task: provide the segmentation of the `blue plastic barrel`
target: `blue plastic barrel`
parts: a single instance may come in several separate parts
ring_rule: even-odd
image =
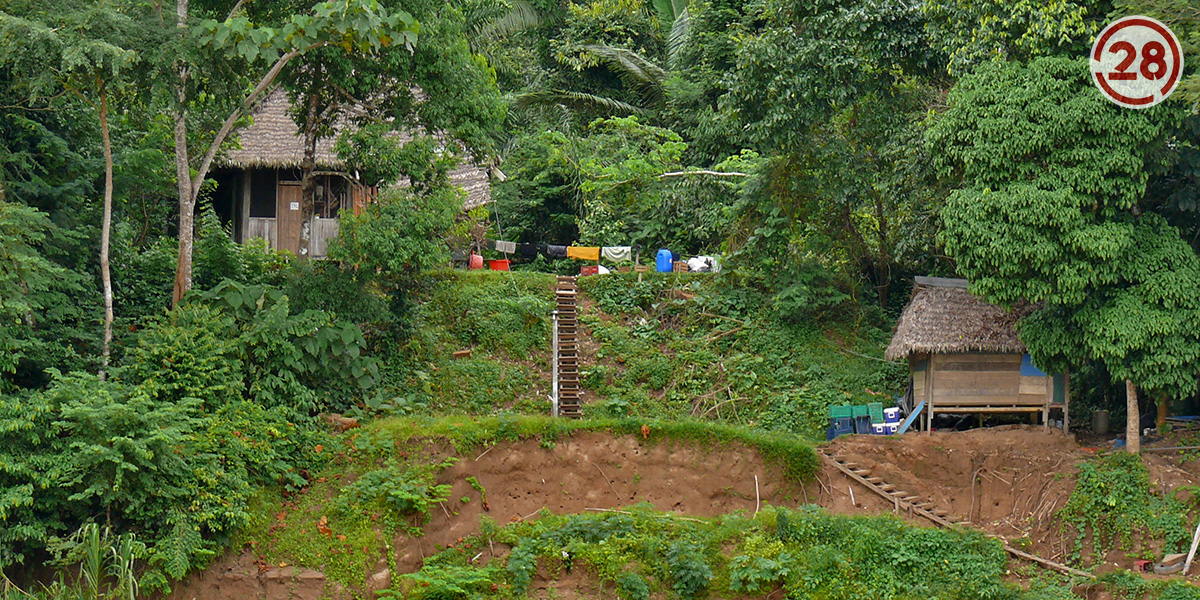
[[[673,271],[672,259],[673,257],[671,251],[667,249],[661,249],[657,252],[656,261],[656,265],[659,272],[669,273]]]

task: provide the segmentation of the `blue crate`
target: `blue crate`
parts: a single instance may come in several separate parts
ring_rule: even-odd
[[[854,429],[857,434],[872,434],[871,420],[869,416],[860,416],[854,418]]]
[[[839,418],[837,419],[831,419],[829,427],[827,429],[827,440],[832,440],[841,435],[851,434],[855,434],[854,420],[850,418]]]

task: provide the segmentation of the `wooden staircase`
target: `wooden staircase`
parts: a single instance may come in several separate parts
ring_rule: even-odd
[[[952,519],[946,511],[914,494],[899,490],[892,484],[885,482],[880,478],[872,476],[870,472],[857,464],[846,460],[832,452],[829,448],[823,448],[822,453],[833,466],[852,479],[883,498],[893,503],[895,512],[905,511],[911,516],[920,516],[944,527],[954,525],[967,526],[970,522]]]
[[[555,391],[558,409],[558,416],[576,418],[581,417],[581,393],[579,375],[579,340],[577,302],[578,292],[575,277],[561,276],[557,279],[556,292],[556,330],[557,352],[555,364],[557,389]]]

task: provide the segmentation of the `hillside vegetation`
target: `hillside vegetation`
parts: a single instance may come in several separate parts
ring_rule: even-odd
[[[1198,511],[1194,455],[1140,456],[1140,432],[1200,399],[1200,15],[1193,0],[110,0],[0,0],[0,600],[376,598],[829,598],[922,598],[1197,597],[1186,578],[1147,578],[1126,568],[1187,546]],[[932,437],[868,438],[857,451],[881,469],[912,465],[914,483],[957,505],[974,528],[935,530],[863,512],[900,511],[897,499],[856,497],[823,453],[854,447],[846,439],[821,448],[830,405],[891,402],[907,388],[907,368],[881,356],[917,276],[962,278],[981,301],[1029,309],[1016,331],[1039,369],[1069,374],[1073,425],[1104,409],[1126,427],[1124,457],[1109,452],[1110,439],[1062,439],[1062,461],[1008,468],[1021,454],[970,446],[954,457]],[[1130,14],[1154,17],[1172,30],[1185,57],[1172,96],[1144,110],[1123,109],[1097,90],[1087,56],[1104,26]],[[675,259],[709,256],[720,273],[617,273],[579,278],[583,420],[550,420],[551,323],[556,275],[575,275],[599,253],[614,271],[647,265],[666,250]],[[1069,580],[1009,561],[984,531],[1100,576]],[[1166,57],[1146,43],[1126,73],[1157,82],[1166,74]],[[1193,446],[1194,429],[1155,432]],[[471,270],[482,258],[513,271]]]

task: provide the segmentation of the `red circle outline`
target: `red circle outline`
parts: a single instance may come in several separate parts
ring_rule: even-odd
[[[1183,55],[1172,32],[1160,23],[1143,17],[1127,17],[1109,25],[1094,45],[1093,60],[1099,62],[1103,51],[1106,47],[1108,39],[1119,30],[1134,26],[1141,26],[1149,28],[1161,35],[1168,43],[1172,52],[1172,72],[1164,86],[1160,89],[1160,93],[1164,96],[1177,84],[1182,65]],[[1115,91],[1099,72],[1092,71],[1093,79],[1102,90],[1112,98],[1120,102],[1136,106],[1142,106],[1154,102],[1154,96],[1139,98],[1130,98]]]

